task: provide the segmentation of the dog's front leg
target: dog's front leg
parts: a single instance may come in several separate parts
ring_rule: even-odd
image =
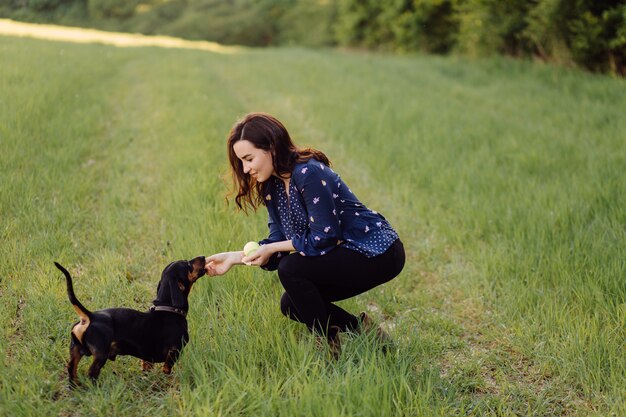
[[[173,367],[175,363],[178,358],[179,352],[178,348],[171,348],[168,352],[164,363],[162,367],[162,371],[166,374],[170,374]]]
[[[153,369],[153,363],[148,361],[141,360],[141,366],[143,371],[149,371]]]

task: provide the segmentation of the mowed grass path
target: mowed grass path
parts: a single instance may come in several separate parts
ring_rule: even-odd
[[[626,256],[626,83],[621,80],[502,59],[474,63],[449,58],[397,57],[355,53],[291,49],[245,50],[233,55],[153,48],[122,49],[100,45],[81,45],[0,37],[0,330],[0,413],[4,415],[228,415],[273,416],[626,415]],[[191,341],[171,376],[141,372],[137,358],[121,357],[105,366],[98,386],[68,392],[64,365],[68,358],[69,330],[76,317],[67,299],[64,280],[52,263],[57,260],[72,272],[77,296],[91,310],[121,305],[145,310],[153,300],[161,269],[172,260],[240,248],[246,241],[266,236],[266,213],[245,217],[224,204],[226,163],[225,136],[234,121],[248,111],[267,111],[282,119],[298,143],[323,149],[360,200],[384,214],[401,234],[408,256],[404,273],[387,285],[342,304],[354,312],[367,309],[390,328],[398,346],[384,356],[369,337],[345,337],[343,358],[330,364],[303,327],[282,318],[277,304],[282,290],[275,274],[241,266],[220,278],[204,278],[192,289],[189,320]],[[79,373],[84,376],[91,358],[85,358]]]

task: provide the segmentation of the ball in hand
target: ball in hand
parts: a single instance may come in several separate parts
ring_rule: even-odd
[[[256,252],[259,248],[260,247],[258,243],[254,241],[249,241],[251,242],[246,243],[243,249],[244,254],[246,257],[250,256]]]

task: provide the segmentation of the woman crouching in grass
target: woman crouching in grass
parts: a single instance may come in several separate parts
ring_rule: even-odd
[[[269,213],[269,237],[259,242],[260,247],[248,257],[241,251],[219,253],[207,258],[207,273],[213,276],[225,274],[233,265],[253,265],[269,271],[277,270],[280,281],[285,290],[279,303],[282,313],[293,320],[306,324],[309,329],[326,338],[333,356],[338,359],[340,351],[339,333],[343,331],[357,332],[373,329],[374,325],[364,312],[357,317],[332,303],[356,296],[392,279],[400,273],[405,263],[404,247],[396,232],[382,215],[364,206],[334,171],[326,155],[315,149],[301,149],[295,146],[282,123],[268,114],[250,113],[235,124],[228,137],[228,155],[237,194],[235,200],[238,207],[244,211],[264,205]],[[387,339],[386,335],[379,327],[377,331],[378,338]]]

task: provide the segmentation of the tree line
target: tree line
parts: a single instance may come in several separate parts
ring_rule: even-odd
[[[593,71],[626,74],[626,0],[0,0],[0,16],[26,21],[50,22],[148,34],[159,34],[214,41],[226,44],[238,44],[254,46],[301,45],[315,47],[338,46],[362,48],[399,53],[423,52],[440,54],[457,53],[472,56],[501,54],[519,57],[532,57],[567,65],[577,65]]]

